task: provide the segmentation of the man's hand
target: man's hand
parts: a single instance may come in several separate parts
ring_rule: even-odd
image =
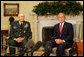
[[[19,43],[23,41],[25,39],[23,38],[17,38],[16,41],[17,42]]]
[[[56,39],[56,44],[60,44],[61,39]]]
[[[60,44],[63,44],[65,42],[62,40],[60,40]]]
[[[56,39],[56,44],[63,44],[64,42],[64,41],[60,39]]]

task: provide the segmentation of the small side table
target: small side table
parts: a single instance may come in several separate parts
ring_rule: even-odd
[[[83,42],[77,42],[78,52],[78,56],[83,56]]]

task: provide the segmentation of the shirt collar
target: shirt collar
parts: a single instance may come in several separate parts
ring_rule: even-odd
[[[62,24],[63,25],[64,25],[64,21]],[[61,25],[61,23],[59,24]]]
[[[23,23],[22,24],[24,23],[19,21],[19,24]]]
[[[63,26],[65,22],[63,22],[62,24],[62,28]],[[60,24],[61,26],[61,23]]]

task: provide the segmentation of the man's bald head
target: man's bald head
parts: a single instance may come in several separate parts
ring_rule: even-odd
[[[64,22],[66,18],[64,13],[59,13],[58,15],[58,19],[60,23],[63,23]]]
[[[25,21],[24,20],[24,16],[25,18],[24,14],[20,13],[22,14],[18,14],[18,20],[21,22]]]
[[[25,15],[21,13],[17,15],[19,16],[17,17],[23,16]]]

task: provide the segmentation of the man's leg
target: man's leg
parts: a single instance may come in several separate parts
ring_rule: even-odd
[[[65,56],[65,49],[66,49],[72,46],[70,43],[64,42],[66,43],[60,44],[57,48],[57,56]]]
[[[9,40],[9,46],[10,56],[15,55],[15,50],[14,46],[16,46],[16,42],[14,40],[10,39]]]
[[[24,40],[20,43],[20,47],[19,52],[20,52],[19,56],[24,56],[24,52],[25,54],[24,50],[25,51],[24,49],[26,48],[24,48],[27,41],[25,40]]]
[[[45,45],[45,55],[43,56],[49,56],[52,51],[53,46],[54,47],[58,47],[58,46],[55,41],[56,40],[49,40],[51,41],[47,41]]]

